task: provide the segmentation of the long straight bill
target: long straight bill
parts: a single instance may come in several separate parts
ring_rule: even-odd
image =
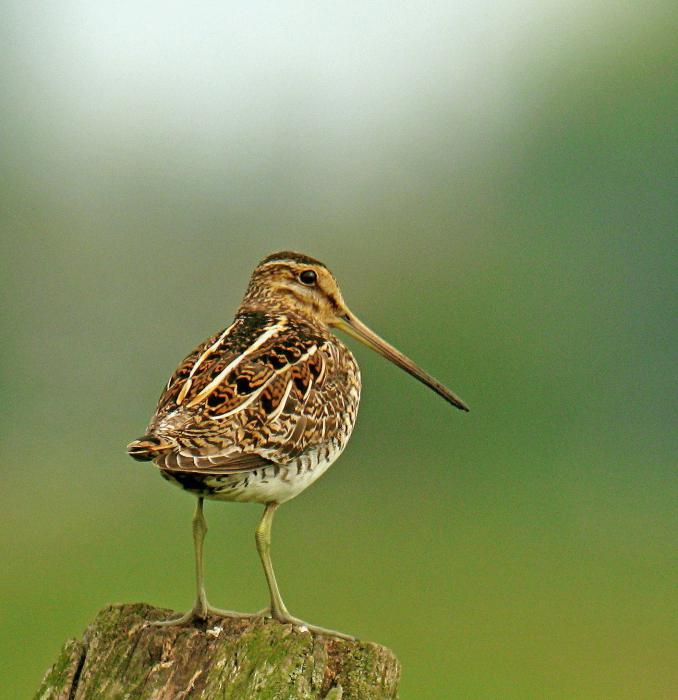
[[[434,391],[454,406],[464,411],[470,411],[464,401],[441,383],[423,370],[410,359],[394,347],[381,338],[350,312],[338,320],[336,326],[351,336],[398,366]]]

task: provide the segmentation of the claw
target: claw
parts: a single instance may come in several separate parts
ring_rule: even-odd
[[[355,637],[339,631],[333,630],[310,624],[298,618],[296,618],[290,615],[278,614],[272,619],[275,619],[283,624],[291,624],[303,631],[309,631],[315,634],[338,637],[350,641],[356,641]]]
[[[184,614],[180,616],[159,621],[147,621],[150,626],[162,627],[177,626],[189,624],[199,620],[204,622],[208,616],[213,616],[225,618],[240,619],[251,618],[256,616],[256,614],[248,613],[243,613],[216,608],[208,604],[204,606],[196,606]]]

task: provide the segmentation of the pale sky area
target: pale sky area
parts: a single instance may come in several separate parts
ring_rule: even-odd
[[[521,110],[520,84],[575,44],[604,43],[606,34],[618,37],[619,27],[639,22],[648,3],[578,2],[517,0],[500,2],[354,3],[249,2],[204,4],[155,2],[105,2],[5,3],[5,79],[9,87],[7,106],[19,126],[27,120],[52,152],[64,149],[64,160],[87,159],[89,142],[135,148],[169,143],[175,158],[184,150],[209,162],[218,140],[220,159],[226,146],[233,157],[254,156],[258,149],[293,142],[300,158],[332,158],[338,164],[360,156],[365,147],[417,139],[436,125],[442,111],[455,127],[449,135],[461,148],[479,127],[498,128]]]

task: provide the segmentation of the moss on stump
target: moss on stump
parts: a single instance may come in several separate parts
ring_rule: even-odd
[[[395,700],[401,667],[392,652],[377,644],[312,634],[292,626],[261,618],[233,619],[211,618],[194,626],[160,628],[147,625],[148,620],[167,618],[172,612],[142,604],[109,606],[101,611],[86,631],[82,641],[70,640],[66,642],[55,665],[48,671],[36,696],[36,700],[173,700],[177,699],[208,700]]]

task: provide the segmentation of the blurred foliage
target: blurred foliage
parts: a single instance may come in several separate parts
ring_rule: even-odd
[[[3,698],[28,697],[66,636],[78,634],[103,604],[141,600],[182,610],[192,602],[191,499],[125,455],[125,443],[142,433],[167,374],[196,343],[229,322],[255,262],[273,249],[292,248],[320,257],[333,269],[355,313],[463,396],[473,411],[464,416],[365,349],[356,348],[365,383],[357,430],[343,458],[313,488],[281,510],[274,535],[274,560],[292,613],[390,645],[404,664],[402,698],[634,698],[668,698],[675,689],[676,404],[675,399],[675,122],[678,109],[677,41],[669,4],[514,2],[484,8],[479,4],[316,7],[258,5],[196,11],[173,5],[4,3],[2,161],[3,358],[1,467],[3,480],[0,671]],[[258,507],[208,503],[207,584],[213,604],[255,610],[266,602],[253,540]]]

